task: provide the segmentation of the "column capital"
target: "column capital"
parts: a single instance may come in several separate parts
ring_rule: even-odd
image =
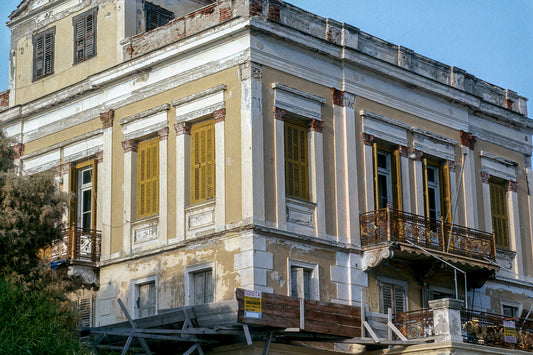
[[[423,154],[423,152],[414,148],[410,148],[410,155],[411,159],[415,160],[416,161],[421,161]]]
[[[456,169],[456,165],[455,161],[451,160],[446,160],[444,163],[444,165],[449,167],[450,172],[455,172]]]
[[[190,124],[184,121],[180,122],[177,122],[174,126],[176,133],[177,136],[182,135],[190,135]]]
[[[168,127],[161,128],[163,129],[158,130],[158,134],[160,141],[163,141],[168,139],[169,129]]]
[[[508,181],[507,190],[509,192],[514,192],[516,193],[518,189],[518,182],[517,182],[510,180]]]
[[[483,171],[479,174],[481,174],[481,179],[482,183],[487,184],[489,183],[489,180],[491,176],[488,172]]]
[[[474,146],[476,142],[477,141],[475,136],[472,135],[472,133],[466,132],[461,130],[460,133],[461,146],[462,145],[467,147],[471,150],[474,150]]]
[[[122,142],[122,145],[125,153],[130,152],[137,152],[138,147],[138,143],[135,140],[131,139],[130,140],[126,140]]]
[[[324,121],[316,119],[312,119],[308,121],[308,132],[316,132],[321,133],[323,132],[324,122]]]
[[[114,114],[114,110],[110,109],[109,111],[100,114],[100,118],[102,122],[104,130],[106,128],[110,128],[113,126]]]
[[[286,112],[285,110],[277,107],[274,107],[274,118],[281,121],[284,121],[284,117]]]
[[[103,161],[103,150],[96,152],[96,159],[98,163],[102,163]]]
[[[59,170],[62,175],[70,174],[69,173],[71,168],[73,164],[70,162],[66,163],[64,163],[59,166]]]
[[[333,104],[338,106],[350,108],[350,109],[354,109],[355,105],[355,97],[354,95],[344,91],[337,89],[333,87],[331,88]]]
[[[224,122],[225,120],[226,114],[226,110],[225,108],[221,108],[221,109],[216,110],[213,112],[213,116],[215,120],[215,123]]]
[[[362,133],[362,136],[364,145],[371,146],[372,146],[374,137],[373,135],[365,133]]]
[[[12,146],[13,152],[13,159],[18,160],[16,159],[20,159],[24,149],[24,144],[20,143],[17,143]]]
[[[401,157],[408,158],[409,154],[409,147],[401,145],[398,145],[398,150]]]

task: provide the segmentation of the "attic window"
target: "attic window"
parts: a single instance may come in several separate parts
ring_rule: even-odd
[[[46,76],[54,74],[54,56],[55,52],[54,47],[55,31],[55,27],[51,28],[46,30],[33,36],[32,40],[33,44],[33,79],[34,81]]]
[[[96,16],[97,12],[95,8],[73,18],[74,34],[74,63],[80,62],[95,56],[96,54]]]
[[[145,27],[146,31],[150,31],[156,28],[164,25],[171,21],[174,17],[173,12],[167,10],[159,6],[149,2],[144,2],[145,23]]]

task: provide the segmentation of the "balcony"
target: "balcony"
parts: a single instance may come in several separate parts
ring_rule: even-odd
[[[76,228],[70,228],[65,232],[63,240],[62,240],[53,245],[51,259],[53,265],[68,260],[72,263],[77,263],[89,265],[97,263],[100,259],[101,247],[101,232],[96,230],[91,230]]]
[[[457,225],[431,219],[414,214],[397,210],[388,207],[386,208],[360,214],[361,240],[362,247],[372,255],[367,258],[367,266],[372,267],[376,266],[385,258],[389,258],[393,255],[410,259],[427,257],[421,248],[449,261],[479,268],[494,270],[498,269],[495,263],[496,257],[495,241],[493,234]]]

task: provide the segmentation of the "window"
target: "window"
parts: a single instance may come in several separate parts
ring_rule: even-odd
[[[424,189],[425,211],[426,217],[436,220],[440,219],[442,215],[449,217],[447,222],[451,222],[451,213],[449,213],[451,197],[450,199],[449,169],[449,165],[442,165],[424,158],[424,168],[423,172],[424,176]]]
[[[422,289],[423,307],[428,309],[429,305],[428,301],[446,298],[455,299],[455,295],[453,290],[451,290],[439,287],[433,286],[431,286],[427,289]]]
[[[33,44],[33,79],[34,81],[54,73],[54,49],[55,27],[53,27],[38,34],[34,35],[32,40]]]
[[[310,299],[310,289],[311,277],[313,270],[300,267],[293,266],[291,269],[291,297],[297,297],[306,299]]]
[[[309,196],[308,157],[307,127],[306,122],[289,119],[285,119],[284,130],[285,135],[284,139],[285,145],[285,163],[286,195],[292,197],[304,200],[308,200]]]
[[[156,28],[164,25],[171,21],[174,17],[173,13],[157,5],[153,4],[149,2],[144,2],[145,22],[145,30],[148,31],[152,30]]]
[[[373,149],[374,157],[374,178],[375,194],[376,208],[378,209],[385,208],[389,204],[394,208],[400,210],[402,209],[401,200],[401,179],[399,165],[400,167],[400,156],[398,150],[393,151],[385,148],[379,147],[374,143]]]
[[[212,269],[205,269],[190,273],[191,283],[191,292],[192,290],[191,298],[192,304],[196,305],[201,304],[210,303],[214,301],[214,282],[212,273]]]
[[[74,63],[80,62],[95,56],[96,54],[96,30],[97,26],[96,17],[97,12],[95,8],[73,18],[74,36]]]
[[[93,306],[92,297],[80,297],[74,305],[75,310],[78,312],[78,322],[80,327],[91,327],[92,325]]]
[[[72,200],[71,207],[70,224],[75,226],[80,229],[87,230],[96,230],[96,161],[95,159],[75,165],[72,169],[71,174],[71,184],[70,191],[74,192],[77,198]]]
[[[508,222],[507,218],[506,195],[504,182],[500,180],[491,179],[489,181],[490,199],[492,222],[493,229],[495,236],[496,246],[505,249],[509,249]]]
[[[407,307],[406,296],[407,296],[406,287],[404,286],[388,283],[379,282],[380,298],[380,307],[381,313],[387,313],[389,308],[392,308],[392,313],[396,313],[403,312],[407,311]]]
[[[215,198],[216,182],[215,142],[215,120],[208,120],[191,126],[191,204],[193,204]]]
[[[156,286],[155,281],[150,281],[152,282],[148,282],[136,285],[137,290],[137,297],[136,301],[137,311],[138,317],[145,317],[157,314],[156,313]]]
[[[137,177],[137,218],[143,218],[158,214],[159,210],[159,137],[151,140],[141,142],[138,146]]]
[[[510,305],[502,304],[502,313],[505,317],[510,318],[514,318],[519,317],[519,307]]]

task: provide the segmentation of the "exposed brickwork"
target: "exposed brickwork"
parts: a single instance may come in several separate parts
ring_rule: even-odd
[[[261,0],[250,0],[250,7],[249,12],[251,16],[260,16],[262,15],[263,7],[263,1]]]
[[[339,106],[343,106],[344,108],[344,91],[339,90],[333,87],[331,89],[333,104]]]
[[[322,133],[324,125],[324,121],[316,119],[311,119],[308,124],[308,131],[311,132],[317,132]]]
[[[134,140],[127,140],[122,142],[122,145],[125,153],[130,152],[137,152],[138,147],[138,143]]]
[[[100,118],[102,122],[104,130],[105,128],[109,128],[113,126],[114,112],[112,109],[108,111],[100,114]]]
[[[511,192],[515,192],[515,194],[518,190],[518,182],[517,182],[510,180],[509,180],[507,188],[507,191]]]
[[[481,174],[481,179],[482,183],[488,184],[489,182],[489,180],[491,176],[489,173],[482,171]]]
[[[274,118],[278,120],[284,121],[284,117],[285,113],[286,113],[284,109],[279,109],[281,108],[274,107]]]
[[[476,142],[476,138],[471,134],[473,133],[465,132],[461,130],[460,133],[461,145],[468,147],[470,150],[474,150],[474,146]]]
[[[275,21],[279,22],[280,20],[280,3],[276,0],[269,0],[268,5],[267,13],[267,17],[272,20]]]
[[[176,135],[182,135],[184,134],[189,135],[191,134],[190,129],[190,124],[186,122],[179,122],[175,124],[174,127],[176,131]]]
[[[220,109],[213,112],[213,116],[215,120],[215,123],[224,122],[226,115],[226,111],[225,107]]]
[[[362,136],[364,145],[371,146],[372,146],[374,137],[373,135],[365,133],[362,133]]]
[[[220,10],[219,21],[222,22],[226,21],[232,18],[233,16],[232,10],[230,6],[226,6],[228,7],[221,7]]]

